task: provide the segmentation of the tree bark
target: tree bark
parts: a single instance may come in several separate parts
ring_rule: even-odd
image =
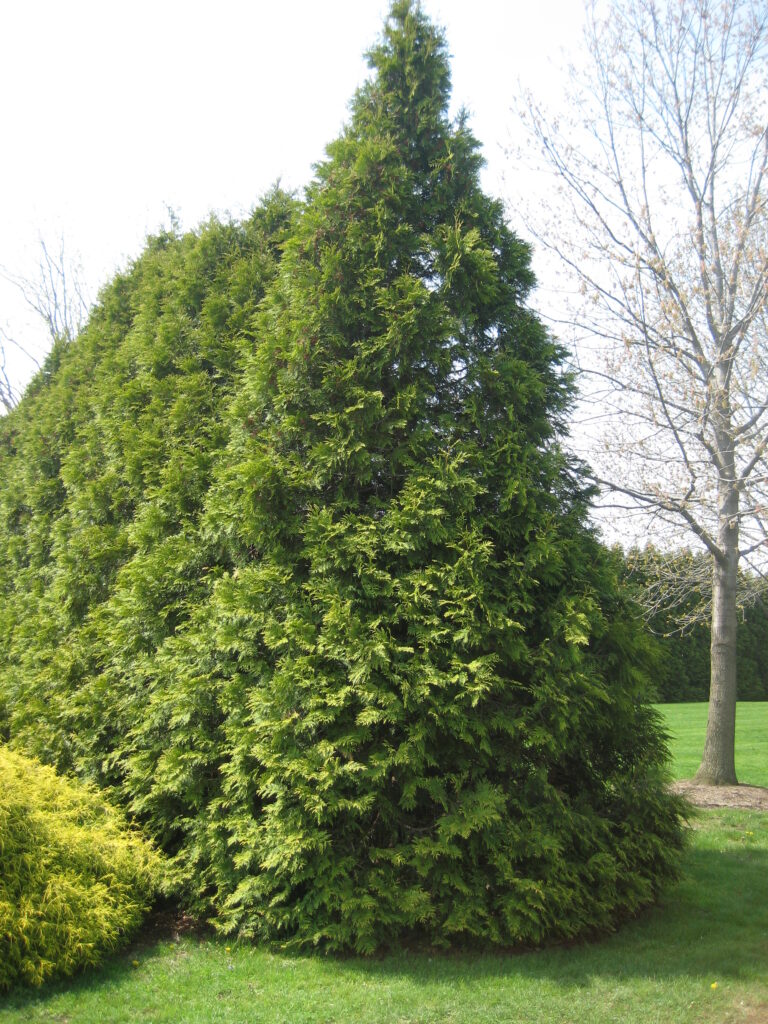
[[[732,484],[720,509],[721,514],[718,541],[723,557],[714,559],[713,578],[711,640],[711,680],[707,728],[703,757],[694,781],[709,785],[737,785],[735,766],[735,721],[737,686],[737,587],[739,554],[738,549],[738,492]]]

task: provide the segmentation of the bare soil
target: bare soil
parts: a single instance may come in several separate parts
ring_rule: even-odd
[[[761,1003],[760,1005],[748,1006],[743,1004],[731,1011],[725,1020],[730,1024],[763,1024],[768,1024],[768,1003]]]
[[[704,808],[727,807],[768,811],[768,788],[748,785],[724,786],[710,786],[698,784],[691,780],[683,780],[672,783],[672,790],[685,796],[692,804]]]

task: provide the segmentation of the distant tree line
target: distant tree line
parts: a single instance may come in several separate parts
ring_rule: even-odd
[[[686,580],[697,577],[696,568],[700,568],[699,577],[706,581],[708,556],[684,550],[663,558],[650,546],[643,551],[633,550],[626,555],[625,579],[646,606],[648,627],[657,640],[659,659],[656,675],[657,698],[663,703],[705,701],[709,699],[711,630],[707,615],[708,590],[681,589],[680,595],[669,591],[669,580],[674,578],[674,568]],[[768,701],[768,592],[764,599],[759,596],[739,609],[737,642],[738,650],[738,699],[744,701]]]

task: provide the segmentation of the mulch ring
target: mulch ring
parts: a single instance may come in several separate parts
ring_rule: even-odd
[[[684,796],[694,805],[702,808],[727,807],[757,810],[768,812],[768,788],[748,785],[724,786],[710,786],[698,784],[691,780],[685,780],[672,783],[671,790]]]

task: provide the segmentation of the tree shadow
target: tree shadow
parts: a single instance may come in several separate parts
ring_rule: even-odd
[[[412,951],[371,961],[352,959],[340,965],[343,971],[360,973],[368,978],[418,978],[420,983],[454,982],[459,972],[464,981],[512,978],[554,982],[563,987],[583,988],[598,978],[612,980],[645,978],[668,979],[700,976],[723,979],[761,975],[768,981],[768,851],[761,849],[739,851],[691,849],[686,856],[682,880],[668,889],[657,903],[622,925],[615,933],[590,940],[528,950],[439,954]]]
[[[455,990],[458,983],[471,999],[476,986],[478,999],[490,983],[542,982],[562,993],[582,991],[594,984],[630,982],[637,979],[733,979],[768,976],[768,850],[745,845],[736,849],[688,849],[681,881],[668,889],[660,901],[610,935],[588,941],[528,950],[442,952],[420,948],[368,958],[321,957],[311,954],[276,955],[269,960],[281,966],[290,961],[294,984],[352,985],[416,985],[428,988],[436,998],[444,988]],[[144,933],[127,951],[72,979],[53,982],[39,989],[19,989],[0,1000],[0,1010],[30,1011],[43,1008],[65,994],[69,1003],[81,995],[120,998],[120,991],[137,979],[133,961],[140,955],[142,969],[166,957],[169,937]],[[267,961],[249,960],[249,974],[228,975],[228,982],[236,986],[268,969]],[[226,941],[204,933],[191,933],[195,942],[225,947]]]

